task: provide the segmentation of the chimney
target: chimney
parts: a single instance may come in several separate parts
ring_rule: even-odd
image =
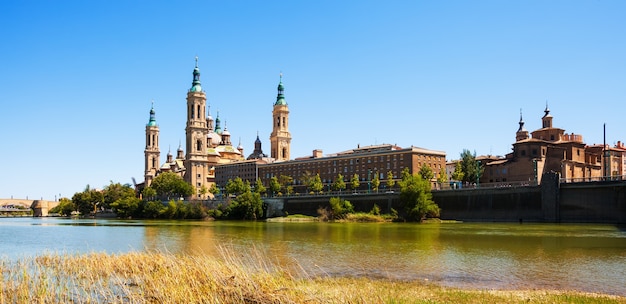
[[[320,149],[316,149],[314,150],[313,151],[313,158],[319,158],[323,157],[323,151]]]

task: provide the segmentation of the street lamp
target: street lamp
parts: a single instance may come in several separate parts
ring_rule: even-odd
[[[368,169],[368,193],[371,193],[371,171],[372,170]]]

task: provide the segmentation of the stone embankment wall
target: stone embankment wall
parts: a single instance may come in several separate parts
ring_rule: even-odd
[[[541,186],[466,189],[433,191],[433,200],[441,207],[441,219],[466,221],[539,222],[580,222],[626,224],[626,181],[612,181],[559,184],[559,176],[555,174],[544,174]],[[402,206],[399,200],[399,193],[379,193],[352,195],[348,194],[341,196],[353,204],[357,211],[368,212],[376,203],[385,214],[392,208],[401,211]],[[282,210],[289,214],[317,215],[317,208],[328,207],[330,196],[315,196],[280,198],[273,198],[282,203]]]

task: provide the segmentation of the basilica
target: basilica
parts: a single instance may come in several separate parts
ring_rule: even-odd
[[[173,172],[181,176],[187,182],[195,187],[197,193],[192,197],[200,199],[206,199],[211,195],[208,191],[215,183],[215,166],[237,162],[246,161],[241,143],[234,147],[231,140],[231,135],[226,125],[222,128],[218,112],[215,118],[212,117],[206,103],[206,93],[202,89],[200,79],[200,71],[197,56],[191,87],[187,92],[186,105],[187,111],[185,133],[185,151],[180,144],[175,158],[169,151],[165,162],[161,164],[159,142],[159,130],[153,105],[150,111],[150,115],[145,131],[145,162],[144,187],[148,187],[156,176],[163,172]],[[290,152],[291,135],[288,129],[289,117],[289,110],[284,97],[284,88],[281,75],[278,90],[277,98],[273,108],[273,128],[270,136],[271,148],[271,158],[264,154],[261,148],[261,142],[257,134],[254,152],[246,159],[265,163],[289,160]]]

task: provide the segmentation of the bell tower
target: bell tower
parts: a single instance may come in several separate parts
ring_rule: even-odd
[[[289,110],[284,97],[284,87],[282,83],[282,74],[281,72],[278,90],[277,99],[273,107],[273,125],[272,132],[270,136],[271,150],[271,157],[278,161],[290,160],[290,149],[291,135],[288,129],[289,117]]]
[[[206,107],[206,96],[201,87],[200,80],[200,73],[198,65],[198,57],[196,57],[196,64],[193,73],[193,78],[192,85],[187,94],[187,121],[185,130],[186,132],[186,155],[184,163],[185,169],[185,174],[184,179],[196,189],[196,194],[193,195],[194,198],[200,198],[199,192],[202,186],[206,186],[208,174],[208,165],[207,142],[208,129],[205,111]]]
[[[145,156],[145,173],[144,178],[146,188],[151,185],[153,179],[155,178],[160,165],[159,135],[159,128],[156,122],[155,116],[154,103],[152,103],[149,121],[146,125],[145,133],[146,135],[146,144],[144,152]]]

